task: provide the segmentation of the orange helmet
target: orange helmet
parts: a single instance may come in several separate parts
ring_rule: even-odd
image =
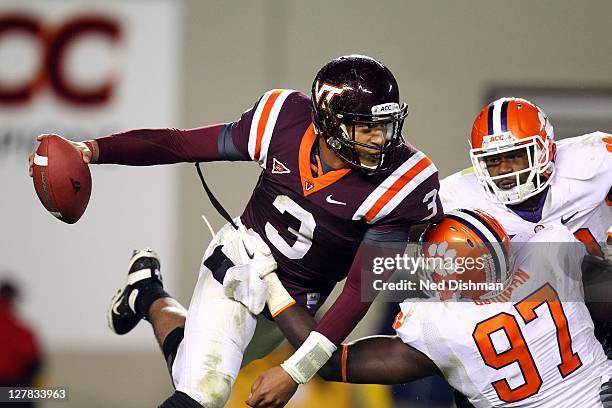
[[[437,284],[440,291],[425,291],[431,296],[438,295],[442,300],[466,298],[475,299],[486,299],[503,291],[511,280],[514,271],[511,264],[511,255],[510,240],[504,229],[497,220],[485,212],[478,210],[458,209],[446,213],[444,218],[437,223],[428,225],[421,238],[422,252],[424,268],[419,272],[420,278]],[[460,281],[461,285],[456,284]]]
[[[517,204],[541,192],[549,185],[554,169],[554,163],[555,145],[553,128],[545,113],[534,104],[524,99],[516,98],[500,98],[483,109],[476,118],[473,125],[470,142],[471,146],[470,155],[477,178],[486,190],[504,204]],[[505,153],[525,148],[529,164],[525,169],[494,177],[489,174],[484,158],[501,153]],[[500,178],[516,177],[516,185],[508,190],[500,189],[494,182]],[[523,184],[520,180],[520,175],[528,172],[528,177]]]

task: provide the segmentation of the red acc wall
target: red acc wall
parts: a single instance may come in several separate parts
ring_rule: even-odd
[[[63,101],[70,104],[92,106],[104,104],[112,98],[116,80],[111,73],[105,78],[98,78],[93,86],[73,83],[68,75],[65,65],[66,55],[70,49],[82,39],[89,36],[97,36],[109,42],[111,46],[117,46],[121,38],[121,27],[119,22],[112,17],[91,15],[76,17],[53,26],[49,25],[35,16],[14,14],[12,15],[0,15],[0,43],[14,35],[28,36],[40,44],[39,48],[43,54],[40,59],[40,65],[31,78],[18,84],[13,84],[0,77],[0,104],[21,104],[29,102],[40,92],[50,91]]]

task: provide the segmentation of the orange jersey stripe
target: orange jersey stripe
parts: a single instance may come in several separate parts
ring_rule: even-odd
[[[269,97],[265,104],[260,117],[259,122],[257,126],[257,136],[256,141],[254,158],[256,161],[259,160],[261,149],[261,144],[266,125],[271,111],[274,104],[279,95],[281,94],[282,90],[275,90]]]
[[[431,161],[428,157],[424,157],[405,173],[394,182],[391,186],[376,202],[365,215],[366,222],[370,222],[395,195],[407,184],[422,171],[433,163]]]
[[[348,349],[348,345],[343,343],[342,348],[341,365],[341,369],[342,381],[344,382],[348,382],[347,377],[347,367]]]
[[[587,252],[591,255],[599,257],[603,257],[604,255],[603,251],[601,247],[591,232],[588,228],[581,228],[574,232],[574,237],[585,245]]]
[[[608,151],[608,152],[612,153],[612,137],[608,136],[602,139],[602,142],[606,144],[606,148]]]

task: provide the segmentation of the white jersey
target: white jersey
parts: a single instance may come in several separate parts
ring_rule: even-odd
[[[532,235],[544,226],[563,224],[581,241],[595,245],[587,248],[597,250],[597,243],[605,242],[608,228],[612,225],[612,204],[609,200],[608,195],[612,187],[612,136],[601,132],[596,132],[590,134],[558,141],[555,162],[556,171],[553,176],[543,207],[541,220],[536,223],[529,222],[489,195],[478,181],[472,168],[454,174],[441,181],[440,196],[445,211],[460,208],[474,208],[483,210],[495,217],[503,226],[509,235],[513,236],[520,233]]]
[[[396,321],[396,331],[403,341],[428,356],[440,370],[449,384],[466,396],[475,407],[602,407],[599,395],[601,384],[609,379],[610,366],[601,345],[594,336],[592,320],[583,302],[565,302],[562,297],[568,290],[577,292],[581,296],[581,279],[567,280],[565,270],[558,279],[559,260],[563,258],[578,269],[572,272],[580,279],[580,260],[585,253],[583,245],[571,245],[574,250],[559,257],[559,245],[549,243],[573,241],[573,235],[564,227],[547,227],[528,240],[548,247],[528,253],[526,244],[517,253],[517,271],[509,288],[496,299],[485,301],[411,302],[407,300],[401,304],[401,314]],[[506,302],[509,290],[516,301]],[[553,302],[557,298],[561,298],[562,302]]]

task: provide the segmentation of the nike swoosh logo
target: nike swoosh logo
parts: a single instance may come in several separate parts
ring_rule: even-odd
[[[330,203],[331,204],[343,205],[347,205],[346,203],[342,202],[332,199],[332,195],[328,195],[326,198],[326,202]]]
[[[575,216],[579,213],[577,212],[574,213],[574,214],[565,219],[562,216],[561,219],[561,223],[564,225],[568,222]]]
[[[245,241],[242,241],[243,247],[244,247],[248,257],[251,259],[255,258],[254,257],[254,253],[250,252],[244,242]]]

